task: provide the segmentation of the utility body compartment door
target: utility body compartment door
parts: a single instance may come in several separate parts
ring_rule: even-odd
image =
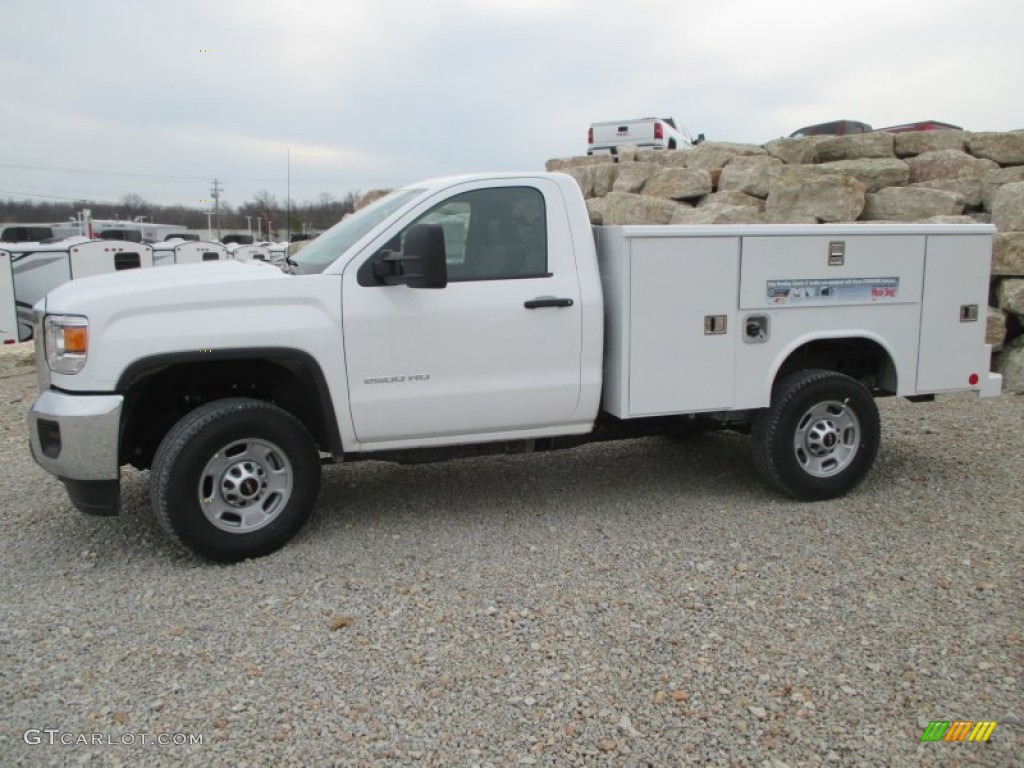
[[[559,188],[550,181],[536,178],[496,188],[493,181],[462,184],[438,194],[349,264],[343,277],[343,313],[345,350],[352,420],[358,442],[367,449],[479,441],[586,431],[594,414],[574,429],[581,388],[581,304],[574,252]],[[417,223],[439,224],[444,230],[450,283],[444,289],[419,289],[368,282],[368,262],[383,250],[400,250],[404,232]]]
[[[974,235],[939,235],[928,237],[925,269],[917,389],[922,392],[936,392],[964,389],[974,385],[970,380],[972,375],[985,376],[989,368],[989,349],[985,344],[987,317],[989,272],[991,257],[991,237]]]
[[[596,231],[606,309],[606,344],[604,410],[622,418],[729,409],[732,405],[737,329],[736,312],[740,241],[738,237],[691,237],[674,234],[666,228],[665,235],[635,234],[627,227],[600,227]]]

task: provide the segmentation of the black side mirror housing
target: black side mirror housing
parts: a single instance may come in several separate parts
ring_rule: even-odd
[[[404,284],[412,288],[446,288],[448,280],[444,232],[441,225],[433,224],[419,224],[411,227],[406,233],[402,252],[383,251],[376,257],[373,266],[374,276],[389,285],[397,285]]]
[[[445,288],[448,281],[445,242],[443,226],[437,224],[419,224],[410,228],[406,234],[402,260],[405,283],[412,288]]]

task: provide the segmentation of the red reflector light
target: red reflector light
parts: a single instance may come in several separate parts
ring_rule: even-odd
[[[662,123],[655,123],[654,128],[654,139],[664,139],[664,131]]]
[[[588,144],[593,144],[593,128],[591,127],[588,131]]]
[[[12,344],[16,343],[14,339],[8,339],[3,342],[6,344]]]
[[[975,373],[972,373],[969,378],[969,385],[973,387],[978,385],[980,381],[979,375]]]

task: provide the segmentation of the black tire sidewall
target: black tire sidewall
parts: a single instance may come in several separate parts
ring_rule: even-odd
[[[838,373],[814,371],[793,375],[781,383],[777,391],[777,406],[773,406],[767,417],[776,421],[766,449],[771,452],[771,460],[783,490],[794,497],[807,500],[820,500],[834,498],[845,494],[861,481],[873,465],[880,443],[880,424],[877,408],[871,393],[857,381]],[[857,452],[848,466],[837,474],[827,477],[816,477],[807,473],[801,466],[794,452],[794,440],[800,419],[812,406],[827,401],[847,401],[848,407],[852,408],[859,422],[860,438]]]
[[[207,404],[184,419],[165,438],[170,450],[158,449],[157,459],[168,464],[157,470],[160,477],[164,519],[184,546],[202,556],[216,561],[231,562],[264,555],[276,550],[293,537],[307,520],[316,502],[320,479],[319,455],[308,432],[300,422],[285,411],[261,401],[234,399]],[[215,453],[231,443],[243,439],[265,439],[280,448],[292,466],[292,493],[285,506],[274,520],[260,529],[247,533],[229,533],[214,526],[206,517],[199,496],[199,478],[208,461]]]

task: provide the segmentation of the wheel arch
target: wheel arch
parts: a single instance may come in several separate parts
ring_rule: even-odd
[[[319,450],[338,456],[343,452],[341,435],[326,377],[318,362],[307,352],[295,348],[265,347],[165,353],[136,360],[123,371],[117,382],[116,391],[126,396],[121,425],[119,461],[147,469],[163,436],[178,419],[198,406],[215,399],[242,396],[265,400],[281,407],[299,419],[313,436]]]
[[[784,350],[777,359],[770,378],[772,390],[785,377],[797,371],[815,369],[842,373],[864,384],[874,394],[896,394],[899,390],[899,383],[906,374],[899,369],[896,355],[884,339],[872,333],[859,333],[845,336],[824,335],[799,339]]]

